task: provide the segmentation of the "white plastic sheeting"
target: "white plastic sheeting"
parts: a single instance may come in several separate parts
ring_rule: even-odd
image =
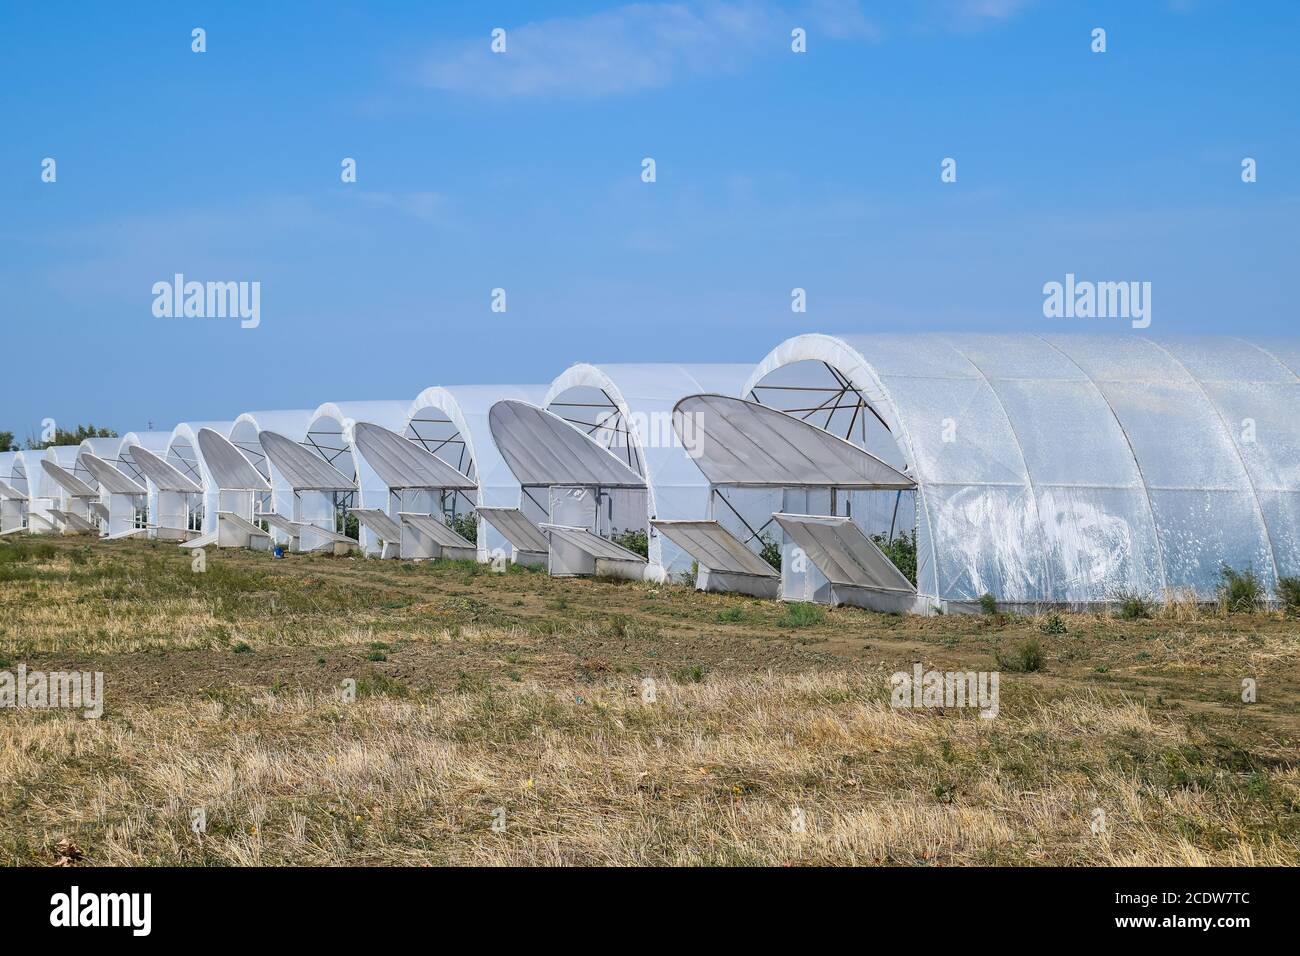
[[[314,413],[309,409],[291,410],[268,410],[244,412],[235,419],[227,437],[272,484],[274,490],[287,492],[288,488],[279,481],[267,459],[258,437],[262,431],[272,431],[283,435],[297,442],[305,441]],[[284,503],[278,495],[274,504],[278,506]]]
[[[92,454],[115,465],[119,457],[119,451],[122,441],[120,437],[84,438],[78,447],[78,453],[73,472],[78,478],[94,487],[97,482],[82,462],[82,455]]]
[[[122,436],[117,452],[116,460],[107,459],[114,467],[145,487],[148,491],[145,501],[145,512],[148,523],[155,523],[159,505],[156,489],[150,486],[144,473],[135,463],[132,449],[138,447],[165,456],[172,431],[153,430],[128,432]]]
[[[846,440],[795,417],[757,403],[721,395],[701,395],[684,398],[674,409],[674,429],[703,473],[712,483],[745,486],[910,489],[916,482],[903,473]]]
[[[98,496],[98,491],[76,476],[69,470],[49,459],[43,459],[41,463],[42,467],[52,480],[57,483],[65,493],[65,497],[94,498]]]
[[[145,481],[149,490],[148,503],[148,526],[151,537],[174,540],[187,538],[191,532],[191,512],[203,499],[205,488],[154,451],[138,445],[126,445],[129,437],[124,442],[123,457],[128,456]],[[161,455],[168,454],[165,447]]]
[[[648,567],[646,559],[582,527],[544,523],[539,526],[550,537],[550,547],[548,552],[549,572],[557,576],[588,575],[605,573],[637,580],[642,578]]]
[[[627,487],[642,488],[647,484],[642,476],[573,424],[546,410],[524,402],[502,401],[493,406],[489,417],[492,435],[500,451],[520,484],[528,486],[583,486],[612,488]]]
[[[923,594],[966,603],[988,592],[1005,603],[1088,603],[1112,599],[1121,589],[1156,595],[1180,589],[1212,599],[1222,565],[1253,569],[1270,592],[1280,574],[1300,574],[1300,380],[1295,371],[1296,345],[1225,338],[1160,341],[1129,335],[878,335],[855,336],[803,335],[783,342],[759,363],[740,394],[747,396],[773,372],[799,362],[819,362],[835,370],[878,414],[917,485],[918,583]]]
[[[911,583],[882,552],[848,517],[794,515],[777,513],[773,517],[832,585],[840,585],[914,593]]]
[[[13,489],[19,495],[25,498],[27,494],[27,481],[26,476],[22,469],[22,453],[18,451],[5,451],[0,453],[0,480]]]
[[[656,529],[671,539],[690,554],[702,567],[723,572],[775,578],[779,575],[768,563],[747,548],[717,522],[705,520],[691,521],[684,520],[674,521],[657,520],[651,523]]]
[[[79,457],[79,462],[97,484],[101,495],[108,494],[143,496],[147,494],[146,488],[96,455],[83,451]]]
[[[280,531],[282,535],[295,550],[310,551],[335,549],[337,552],[340,546],[345,549],[359,547],[358,541],[330,528],[306,522],[295,521],[281,514],[272,511],[255,513],[254,518],[260,521],[265,521],[269,528]]]
[[[71,474],[75,468],[78,446],[54,446],[31,452],[28,461],[36,467],[28,469],[28,475],[31,485],[29,491],[33,498],[49,498],[57,501],[66,497],[66,486],[41,464],[47,461],[58,466],[61,471]]]
[[[164,456],[171,436],[171,431],[154,430],[150,431],[129,432],[122,436],[118,451],[118,460],[109,462],[139,483],[144,483],[145,476],[135,463],[132,449],[136,447],[144,448],[148,452]]]
[[[90,519],[77,511],[61,508],[51,508],[50,511],[62,525],[65,532],[81,533],[95,530]]]
[[[373,468],[380,479],[391,489],[421,488],[477,490],[477,482],[432,453],[398,433],[369,422],[357,422],[353,432],[355,444],[362,457]]]
[[[476,546],[447,526],[441,516],[416,512],[399,512],[398,516],[403,528],[401,543],[401,556],[405,558],[448,558],[462,560],[475,560],[477,556]]]
[[[57,503],[51,498],[43,498],[40,493],[47,480],[39,463],[43,452],[30,450],[13,453],[8,482],[14,489],[23,493],[24,497],[21,508],[25,525],[30,533],[36,534],[53,533],[56,529],[55,520],[47,509]]]
[[[456,532],[435,516],[422,513],[407,513],[398,514],[402,522],[411,524],[430,538],[441,547],[447,547],[473,550],[473,544]]]
[[[10,483],[11,479],[10,468],[13,456],[17,453],[0,453],[0,496],[21,500],[26,500],[26,493]]]
[[[262,499],[270,494],[271,488],[267,480],[239,449],[220,433],[210,428],[199,428],[197,440],[207,479],[205,483],[205,500],[215,493],[216,507],[205,512],[204,524],[205,530],[215,515],[218,547],[269,547],[270,537],[260,532],[255,535],[245,529],[242,524],[251,523]]]
[[[351,511],[361,523],[369,528],[388,545],[395,545],[400,543],[401,535],[401,526],[385,512],[378,509],[355,508]]]
[[[268,430],[264,430],[258,434],[258,440],[270,464],[279,471],[294,491],[351,491],[357,488],[352,478],[343,474],[338,469],[290,438]]]
[[[147,480],[163,491],[192,494],[202,494],[203,488],[199,484],[150,450],[137,446],[130,448],[133,462]]]
[[[760,597],[775,598],[779,593],[780,574],[716,521],[671,521],[657,520],[652,522],[652,527],[694,558],[698,566],[695,582],[697,589],[709,591],[734,591]]]
[[[477,513],[503,536],[506,541],[518,551],[544,555],[548,549],[548,541],[538,525],[527,518],[518,508],[496,507],[480,507]]]
[[[216,486],[223,491],[269,492],[271,488],[268,481],[240,450],[218,432],[208,428],[201,428],[197,434],[198,445],[207,468]]]
[[[231,547],[267,550],[270,546],[270,535],[251,521],[251,515],[247,516],[239,512],[221,510],[216,514],[217,521],[216,544],[220,547]],[[193,547],[196,542],[189,542],[181,547]]]

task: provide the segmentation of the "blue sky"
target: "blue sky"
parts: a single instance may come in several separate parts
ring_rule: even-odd
[[[0,382],[0,427],[24,434],[45,417],[128,429],[352,398],[409,398],[430,384],[548,381],[572,361],[755,361],[785,337],[807,331],[944,330],[1128,331],[1122,319],[1044,319],[1042,285],[1072,272],[1082,278],[1152,282],[1152,334],[1292,332],[1300,214],[1295,172],[1300,166],[1300,3],[1195,0],[1082,4],[1024,0],[930,0],[916,3],[735,0],[723,3],[266,3],[4,4],[0,9],[0,283],[6,359]],[[229,319],[155,318],[151,285],[180,271],[189,279],[261,282],[261,325],[250,330]],[[957,159],[957,183],[939,181],[942,158]],[[808,53],[790,52],[792,28],[807,30]],[[807,313],[790,311],[791,288],[807,289]],[[1256,158],[1258,182],[1241,183],[1241,159]],[[357,183],[340,182],[342,158],[357,159]],[[508,312],[489,310],[494,287],[506,288]],[[488,50],[495,27],[507,30],[504,56]],[[192,28],[207,30],[207,53],[191,52]],[[1092,28],[1107,30],[1105,54],[1090,52]],[[57,182],[41,182],[43,158],[57,160]],[[657,182],[641,182],[642,158],[656,160]]]

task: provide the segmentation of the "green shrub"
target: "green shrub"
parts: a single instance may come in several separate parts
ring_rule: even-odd
[[[477,513],[472,511],[450,515],[445,515],[444,520],[448,528],[476,546],[478,542],[478,523]]]
[[[718,612],[716,620],[720,623],[735,623],[744,620],[744,610],[742,606],[738,605],[733,605]]]
[[[1238,572],[1226,564],[1222,564],[1220,571],[1221,582],[1218,589],[1220,604],[1228,612],[1247,612],[1255,610],[1262,604],[1263,590],[1253,570],[1249,565],[1244,572]]]
[[[693,586],[698,579],[699,569],[698,561],[692,561],[691,565],[688,571],[681,572],[678,577],[678,583],[689,586]]]
[[[1300,577],[1280,577],[1278,583],[1278,596],[1284,610],[1290,613],[1300,612]]]
[[[616,530],[609,536],[612,542],[649,560],[649,541],[646,531],[639,529],[627,529],[621,532]]]
[[[891,541],[883,534],[872,535],[872,540],[915,587],[917,578],[917,541],[915,532],[902,531]]]
[[[761,547],[759,556],[775,570],[780,572],[782,564],[782,555],[780,543],[768,535],[764,534],[759,536]]]
[[[1115,604],[1115,615],[1122,619],[1131,620],[1150,618],[1154,610],[1154,603],[1145,596],[1135,591],[1120,589],[1114,593],[1113,600]]]
[[[789,604],[784,615],[777,622],[777,626],[785,628],[800,628],[817,625],[823,623],[825,619],[825,612],[823,608],[815,604],[806,602],[795,602]]]
[[[978,598],[978,602],[982,612],[987,615],[996,615],[998,612],[997,601],[991,593],[985,593]]]
[[[239,654],[252,653],[252,647],[246,642],[241,640],[234,644],[232,648],[233,653]]]
[[[1018,645],[1010,655],[1003,655],[1000,650],[996,655],[996,663],[1000,670],[1012,672],[1034,672],[1039,671],[1043,668],[1045,660],[1040,644],[1036,639],[1030,639]]]
[[[1039,630],[1045,634],[1064,634],[1068,632],[1066,626],[1058,614],[1053,614],[1039,624]]]

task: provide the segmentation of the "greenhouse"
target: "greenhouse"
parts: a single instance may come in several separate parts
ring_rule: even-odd
[[[1300,350],[1296,344],[1223,338],[1160,341],[1130,336],[885,334],[853,336],[803,335],[784,341],[759,362],[740,394],[789,413],[847,439],[909,475],[916,482],[914,501],[893,518],[915,528],[917,590],[940,608],[969,606],[986,593],[1004,605],[1095,604],[1128,593],[1213,599],[1223,566],[1253,571],[1270,594],[1280,577],[1300,574],[1300,377]],[[883,531],[885,516],[880,510],[853,518],[868,533]]]

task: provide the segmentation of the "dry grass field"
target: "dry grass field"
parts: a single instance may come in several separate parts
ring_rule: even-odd
[[[69,539],[0,543],[0,669],[103,671],[107,705],[99,721],[65,710],[0,709],[0,862],[13,865],[535,864],[1029,864],[1294,864],[1300,861],[1300,636],[1297,619],[1277,612],[1230,614],[1183,604],[1144,620],[1092,615],[909,618],[696,593],[682,586],[549,578],[539,572],[342,558],[209,551],[204,574],[175,545]],[[919,662],[927,669],[1001,671],[999,716],[985,721],[970,709],[897,710],[890,706],[889,675]],[[1257,681],[1258,701],[1241,702],[1244,678]],[[200,834],[190,824],[200,809],[207,825]]]

